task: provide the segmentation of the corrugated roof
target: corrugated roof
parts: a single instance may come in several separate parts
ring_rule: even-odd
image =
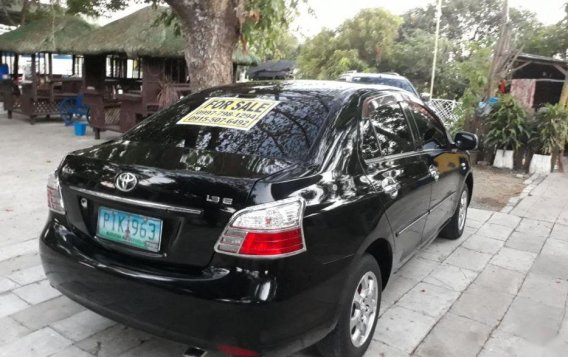
[[[539,55],[523,53],[524,54],[520,54],[517,58],[517,61],[529,61],[537,63],[548,64],[555,64],[563,66],[568,68],[568,63],[566,60],[543,56]]]

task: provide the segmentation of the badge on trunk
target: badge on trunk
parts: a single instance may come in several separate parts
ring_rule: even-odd
[[[127,172],[124,172],[117,176],[115,183],[115,187],[119,190],[125,192],[129,192],[133,190],[137,184],[137,179],[135,175],[131,173]]]

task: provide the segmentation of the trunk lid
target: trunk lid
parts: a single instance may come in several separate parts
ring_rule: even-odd
[[[215,243],[233,213],[246,206],[251,189],[258,180],[292,166],[289,161],[246,155],[199,150],[180,147],[164,146],[154,143],[142,143],[121,140],[74,152],[65,159],[59,174],[68,221],[77,230],[85,234],[84,239],[93,239],[98,243],[110,249],[169,264],[179,264],[203,267],[211,260]],[[101,207],[137,214],[162,220],[162,236],[159,251],[154,253],[96,237],[98,214]],[[117,176],[125,172],[134,174],[139,182],[131,192],[123,192],[114,187]]]

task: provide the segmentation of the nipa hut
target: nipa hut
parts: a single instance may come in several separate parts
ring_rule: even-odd
[[[0,36],[0,52],[6,52],[21,55],[31,55],[31,77],[15,86],[11,80],[4,80],[1,88],[4,105],[10,118],[13,111],[26,115],[33,121],[36,116],[48,116],[57,113],[57,103],[65,97],[79,93],[82,81],[80,78],[65,79],[52,73],[52,54],[57,53],[66,53],[67,46],[75,37],[81,37],[93,29],[93,27],[78,17],[70,16],[55,16],[34,21]],[[39,75],[37,63],[42,55],[48,69],[43,75]],[[17,68],[14,72],[17,81]],[[73,62],[73,72],[75,67]]]
[[[101,130],[126,131],[148,116],[157,111],[161,106],[166,105],[189,92],[184,54],[185,43],[183,38],[176,34],[174,28],[163,23],[160,18],[166,8],[160,7],[156,8],[149,6],[130,15],[112,22],[68,43],[64,50],[66,52],[84,55],[85,102],[91,108],[91,124],[98,139]],[[240,51],[235,51],[233,58],[235,65],[251,65],[259,62],[255,57],[244,54]],[[130,68],[138,67],[136,73],[128,73]],[[129,60],[134,60],[134,65],[128,65]]]

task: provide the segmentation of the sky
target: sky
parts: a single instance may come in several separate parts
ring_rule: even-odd
[[[376,7],[381,7],[399,15],[415,7],[424,7],[437,1],[433,0],[336,0],[308,0],[309,5],[315,11],[315,18],[307,14],[301,15],[295,22],[295,26],[302,35],[309,37],[315,35],[324,27],[331,28],[335,28],[347,19],[352,17],[362,9]],[[551,24],[556,23],[564,17],[564,4],[567,0],[509,0],[510,6],[516,8],[529,10],[536,13],[540,21],[546,24]]]
[[[366,8],[381,7],[399,15],[410,9],[417,7],[423,7],[430,3],[434,3],[437,0],[308,0],[308,4],[313,10],[315,14],[314,16],[308,14],[304,11],[296,20],[291,29],[294,32],[302,39],[315,35],[323,28],[335,28],[347,19],[352,17],[361,10]],[[552,24],[561,20],[564,16],[564,3],[568,0],[509,0],[511,7],[529,10],[536,13],[540,21],[546,24]],[[122,11],[115,13],[110,17],[104,18],[100,18],[97,22],[102,25],[117,19],[133,12],[145,6],[144,4],[135,4]]]

